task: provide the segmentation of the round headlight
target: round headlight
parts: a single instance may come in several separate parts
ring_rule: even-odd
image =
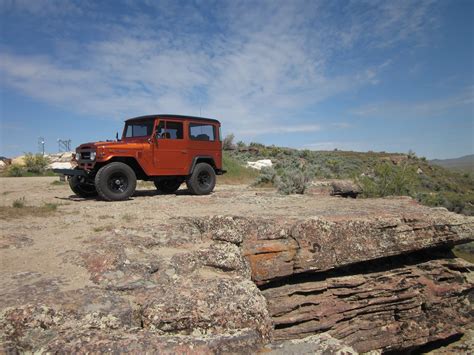
[[[76,153],[76,159],[79,160],[81,159],[81,153]]]
[[[91,160],[95,160],[96,158],[96,152],[94,151],[93,150],[90,154],[90,158]]]

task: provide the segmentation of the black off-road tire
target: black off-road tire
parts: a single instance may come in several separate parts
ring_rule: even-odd
[[[85,182],[85,178],[80,176],[71,176],[68,180],[71,189],[77,196],[85,198],[94,197],[98,195],[98,193],[94,185],[94,184]]]
[[[206,163],[198,163],[195,167],[193,173],[187,178],[186,183],[187,187],[190,192],[195,195],[204,195],[208,194],[212,192],[215,186],[216,182],[216,175],[213,167]]]
[[[135,192],[136,186],[136,175],[132,168],[125,164],[120,162],[112,162],[100,168],[95,177],[95,185],[98,193],[101,198],[107,201],[115,201],[126,200]]]
[[[165,179],[161,180],[155,180],[154,183],[156,188],[161,192],[167,194],[171,194],[177,191],[181,185],[182,184],[182,180],[176,179]]]

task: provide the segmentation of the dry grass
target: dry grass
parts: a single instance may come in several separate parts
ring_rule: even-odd
[[[121,215],[121,219],[126,222],[130,222],[136,218],[134,215],[128,213]]]
[[[118,226],[112,225],[114,224],[109,224],[109,225],[94,227],[93,230],[95,232],[111,231],[115,229]]]
[[[27,206],[25,198],[21,198],[13,201],[12,206],[0,206],[0,218],[5,220],[10,219],[17,219],[26,217],[30,216],[43,218],[48,216],[56,212],[58,208],[58,204],[52,203],[46,203],[41,206]]]

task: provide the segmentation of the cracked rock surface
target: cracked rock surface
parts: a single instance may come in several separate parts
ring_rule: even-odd
[[[114,203],[70,197],[66,186],[50,185],[51,178],[6,180],[1,192],[7,192],[4,204],[28,192],[28,203],[61,202],[57,212],[46,218],[31,216],[20,221],[14,218],[3,221],[0,237],[0,352],[110,352],[217,353],[266,351],[275,353],[356,352],[390,350],[407,350],[464,333],[473,320],[470,302],[473,288],[470,264],[454,257],[448,250],[454,245],[471,241],[474,235],[474,219],[419,205],[407,198],[349,200],[326,196],[279,196],[274,191],[249,189],[241,186],[220,186],[211,196],[191,196],[180,190],[177,195],[161,195],[141,190],[129,201]]]

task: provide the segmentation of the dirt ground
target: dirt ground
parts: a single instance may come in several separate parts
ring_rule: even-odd
[[[89,275],[84,269],[71,263],[65,262],[64,257],[66,252],[83,250],[87,243],[88,238],[105,232],[123,228],[152,232],[155,226],[181,216],[231,215],[244,216],[283,216],[288,217],[321,216],[334,219],[341,218],[363,218],[386,215],[398,215],[400,211],[417,210],[423,208],[407,198],[389,199],[360,200],[346,199],[318,194],[282,196],[272,189],[261,189],[251,188],[244,185],[218,185],[214,193],[207,196],[193,196],[188,193],[184,185],[176,194],[168,195],[159,194],[151,183],[140,183],[134,196],[129,201],[115,202],[107,202],[94,199],[82,199],[74,195],[66,183],[60,183],[58,177],[30,177],[26,178],[0,178],[0,208],[2,208],[0,238],[0,289],[6,289],[11,282],[27,283],[32,276],[37,283],[38,278],[59,278],[66,281],[62,284],[62,290],[79,289],[90,284]],[[25,207],[15,208],[11,206],[20,199]],[[48,205],[53,208],[39,211],[40,207]]]

